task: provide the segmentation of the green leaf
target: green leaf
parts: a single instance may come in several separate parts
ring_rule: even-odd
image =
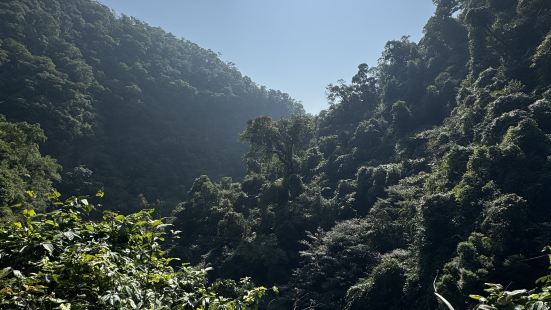
[[[155,220],[151,222],[151,226],[155,227],[160,225],[164,223],[163,222],[162,220]]]
[[[20,279],[23,279],[24,277],[22,273],[20,272],[22,271],[17,270],[13,270],[13,272],[14,276]]]
[[[79,236],[73,231],[70,230],[68,231],[63,232],[63,235],[68,239],[71,241],[76,237]]]
[[[12,270],[12,268],[11,267],[7,267],[0,270],[0,279],[1,279],[7,276]]]
[[[103,198],[105,195],[104,191],[102,190],[100,190],[94,195],[99,198]]]
[[[551,275],[547,275],[542,277],[541,277],[536,280],[536,284],[541,285],[543,285],[549,283],[551,284]]]
[[[539,301],[536,302],[530,306],[527,310],[544,310],[548,309],[543,302]]]
[[[47,198],[51,200],[60,198],[61,196],[61,194],[57,191],[54,190],[53,192],[48,195],[47,194]]]
[[[163,230],[168,227],[173,226],[172,224],[161,224],[159,225],[154,229],[159,230]]]
[[[67,303],[63,304],[62,303],[59,307],[60,310],[70,310],[71,308],[71,304]]]
[[[50,243],[42,243],[42,246],[47,250],[50,255],[52,255],[54,250],[54,246]]]
[[[478,295],[471,294],[470,293],[469,298],[474,299],[480,301],[484,301],[487,299],[482,296]]]
[[[36,215],[36,212],[32,209],[27,209],[23,210],[23,215],[26,217],[32,217]]]
[[[525,289],[520,289],[518,290],[517,290],[505,292],[506,295],[513,297],[519,295],[524,294],[528,291]]]

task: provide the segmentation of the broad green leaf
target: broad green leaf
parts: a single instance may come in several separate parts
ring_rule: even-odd
[[[7,267],[0,270],[0,279],[1,279],[7,276],[12,270],[12,268],[11,267]]]
[[[63,303],[65,304],[61,304],[59,307],[60,310],[70,310],[71,308],[71,304],[67,303]]]
[[[57,191],[54,190],[53,192],[48,195],[47,194],[47,198],[51,200],[60,198],[61,196],[61,194]]]
[[[23,210],[23,215],[27,217],[32,217],[36,215],[36,211],[32,209],[27,209]]]
[[[78,236],[74,231],[68,230],[70,231],[67,231],[63,232],[63,235],[68,239],[72,241],[74,238]]]
[[[20,279],[23,279],[24,277],[22,273],[20,272],[22,271],[17,270],[13,270],[13,272],[14,276]]]
[[[42,246],[47,250],[50,255],[52,255],[54,250],[54,246],[50,243],[42,243]]]
[[[102,198],[106,195],[105,194],[103,190],[99,190],[95,195],[97,197]]]

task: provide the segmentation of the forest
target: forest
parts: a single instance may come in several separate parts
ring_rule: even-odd
[[[376,67],[360,63],[350,83],[338,82],[327,86],[328,108],[316,115],[307,114],[299,102],[286,93],[260,86],[213,52],[132,17],[115,15],[109,8],[93,0],[5,0],[0,3],[0,309],[398,309],[551,310],[551,168],[551,0],[434,0],[435,11],[424,27],[422,37],[417,43],[406,36],[386,42]]]

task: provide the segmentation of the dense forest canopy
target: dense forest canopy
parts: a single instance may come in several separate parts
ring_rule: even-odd
[[[509,284],[508,289],[532,287],[539,275],[544,274],[548,262],[540,251],[551,239],[550,185],[551,123],[550,57],[551,3],[547,1],[465,1],[435,0],[436,11],[425,26],[423,39],[414,43],[406,37],[388,42],[376,67],[360,65],[350,84],[339,83],[328,87],[329,108],[315,117],[303,116],[277,121],[262,117],[250,122],[242,137],[251,146],[246,158],[248,173],[241,183],[215,182],[201,176],[192,187],[189,199],[179,206],[174,224],[184,232],[174,253],[192,262],[216,266],[212,278],[250,276],[260,283],[279,286],[283,291],[271,305],[283,309],[433,309],[439,306],[433,287],[458,309],[468,308],[477,302],[489,303],[491,299],[470,299],[468,295],[483,291],[485,281]],[[491,294],[507,294],[497,289]]]
[[[98,187],[105,187],[106,199],[122,210],[132,210],[137,201],[151,201],[152,206],[166,209],[183,197],[196,175],[207,174],[216,179],[222,176],[240,177],[243,173],[241,157],[246,148],[237,139],[247,120],[263,114],[276,118],[302,112],[302,106],[284,93],[260,87],[239,72],[233,65],[225,63],[213,52],[128,16],[117,16],[106,7],[94,1],[83,0],[73,1],[10,0],[0,3],[0,110],[9,120],[40,124],[49,140],[43,145],[44,152],[56,158],[64,168],[62,190],[81,194]]]
[[[91,1],[22,1],[0,3],[0,114],[0,177],[2,210],[0,227],[0,306],[77,308],[173,308],[358,309],[450,309],[450,304],[457,309],[551,309],[551,251],[551,53],[551,2],[547,0],[434,0],[436,11],[426,24],[423,38],[417,43],[405,37],[387,42],[376,67],[361,64],[350,82],[327,86],[329,108],[315,116],[304,114],[299,105],[285,94],[260,88],[209,52],[132,18],[115,16],[106,8]],[[171,219],[154,219],[152,208],[165,215],[179,198]],[[231,178],[241,167],[236,161],[241,154],[246,172],[240,181]],[[77,196],[63,201],[53,184]],[[92,208],[92,202],[105,196],[104,211]],[[108,211],[144,209],[128,216]],[[175,258],[204,270],[173,263]],[[238,138],[249,147],[247,151],[234,142]],[[115,277],[106,280],[102,271],[111,272]],[[96,198],[79,196],[99,191]],[[196,180],[186,189],[190,177]]]

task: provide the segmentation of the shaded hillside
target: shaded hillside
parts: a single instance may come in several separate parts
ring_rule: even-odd
[[[282,286],[282,294],[269,304],[275,309],[434,309],[439,306],[433,292],[434,278],[440,292],[459,309],[470,308],[468,294],[482,292],[484,282],[509,283],[509,289],[533,286],[536,278],[545,272],[548,261],[539,251],[551,241],[551,156],[551,1],[437,0],[435,13],[426,24],[423,37],[418,43],[405,38],[387,42],[377,67],[360,66],[351,83],[328,86],[330,107],[316,117],[298,116],[279,121],[262,117],[250,122],[242,137],[251,146],[246,158],[248,171],[243,183],[215,182],[206,177],[198,178],[190,191],[190,198],[179,206],[175,226],[184,232],[175,253],[187,260],[216,267],[214,277],[233,277],[250,276],[258,282]]]
[[[248,119],[261,115],[269,115],[278,118],[302,111],[302,107],[286,94],[258,86],[247,77],[242,76],[236,68],[221,61],[215,53],[127,16],[117,17],[105,6],[90,0],[9,0],[0,2],[0,112],[10,120],[39,123],[48,138],[44,151],[56,158],[64,168],[62,190],[81,194],[104,186],[108,201],[120,208],[135,207],[139,193],[143,205],[147,199],[156,207],[162,208],[165,203],[184,197],[192,179],[199,174],[207,174],[215,178],[222,175],[241,176],[243,172],[241,157],[245,149],[236,139]]]
[[[7,122],[2,115],[0,121],[0,309],[223,309],[256,309],[260,298],[267,292],[266,288],[256,287],[247,279],[236,282],[227,279],[213,284],[206,281],[207,270],[183,264],[178,266],[162,247],[164,238],[174,238],[177,232],[169,229],[163,219],[154,219],[154,209],[143,210],[126,216],[108,209],[98,210],[94,204],[101,201],[104,193],[100,191],[90,196],[61,199],[61,194],[53,189],[52,182],[59,179],[59,167],[52,158],[40,154],[38,144],[44,141],[44,134],[37,125]],[[89,216],[94,211],[97,216]]]

